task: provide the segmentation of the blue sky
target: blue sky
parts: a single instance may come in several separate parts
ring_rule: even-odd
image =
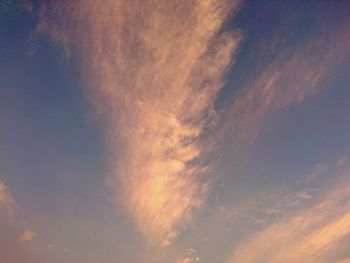
[[[202,263],[304,262],[349,263],[350,196],[349,159],[350,134],[349,109],[350,34],[347,13],[350,7],[348,1],[230,1],[226,0],[186,1],[149,0],[145,1],[27,1],[3,0],[0,5],[0,254],[5,262],[83,262]]]

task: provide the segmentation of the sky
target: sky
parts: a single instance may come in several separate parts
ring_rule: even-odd
[[[350,263],[350,35],[350,1],[303,0],[175,0],[0,0],[0,263],[123,263]]]

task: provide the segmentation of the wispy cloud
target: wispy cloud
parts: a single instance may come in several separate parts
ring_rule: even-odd
[[[17,233],[20,232],[23,225],[17,214],[18,206],[13,196],[7,186],[3,181],[0,181],[0,256],[0,262],[42,262],[36,254],[29,248],[25,246],[24,242],[19,241],[31,241],[37,234],[29,230],[25,231],[19,238]]]
[[[187,257],[182,259],[181,258],[178,262],[177,260],[177,263],[189,263],[198,262],[199,260],[198,256],[197,258],[191,258]]]
[[[200,257],[198,255],[196,250],[192,248],[191,247],[188,251],[186,256],[184,257],[182,257],[175,262],[178,263],[193,263],[198,262],[200,261]]]
[[[322,176],[327,173],[328,169],[329,171],[329,167],[328,165],[323,163],[320,163],[316,165],[313,169],[311,174],[308,178],[309,181],[310,179],[310,181],[318,178]]]
[[[0,181],[0,216],[2,216],[7,219],[6,220],[10,222],[14,220],[14,214],[16,207],[16,203],[14,199],[8,189],[7,185],[2,181]]]
[[[11,206],[14,202],[14,201],[8,190],[8,189],[4,182],[0,181],[0,205],[5,206]]]
[[[28,242],[31,241],[37,237],[38,237],[38,234],[34,232],[31,230],[26,230],[19,238],[20,241]]]
[[[206,170],[198,161],[204,150],[201,143],[205,129],[210,123],[214,115],[213,105],[217,95],[224,84],[223,75],[232,62],[232,57],[240,41],[239,32],[220,32],[222,25],[237,6],[239,1],[214,0],[198,1],[174,1],[150,0],[146,1],[104,1],[102,5],[92,1],[78,1],[76,5],[59,5],[56,10],[64,10],[63,21],[67,22],[72,17],[74,26],[66,27],[78,53],[91,100],[106,121],[106,132],[110,149],[111,176],[109,181],[117,190],[139,229],[150,239],[159,240],[166,244],[177,236],[177,230],[190,222],[192,217],[192,210],[202,205],[207,185],[198,178]]]
[[[265,262],[279,263],[278,262],[292,263],[297,262],[335,262],[341,251],[346,247],[350,247],[344,240],[350,236],[350,215],[349,211],[350,205],[350,184],[348,178],[349,172],[344,175],[345,181],[337,185],[330,190],[312,207],[282,218],[268,227],[257,233],[252,235],[248,240],[242,242],[236,249],[232,257],[228,262],[232,263],[238,262],[242,263]]]
[[[295,105],[302,103],[310,97],[317,94],[322,90],[327,88],[324,82],[337,64],[347,55],[349,55],[350,45],[350,34],[348,30],[348,21],[344,21],[342,27],[334,31],[316,35],[310,39],[302,41],[294,46],[287,48],[283,51],[268,65],[259,71],[259,73],[247,80],[242,89],[236,93],[231,102],[231,109],[226,109],[227,115],[227,127],[230,127],[225,132],[244,141],[250,142],[256,139],[269,121]]]

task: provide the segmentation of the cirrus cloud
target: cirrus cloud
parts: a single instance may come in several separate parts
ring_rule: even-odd
[[[119,197],[140,230],[148,239],[167,244],[178,235],[177,232],[191,222],[193,210],[203,205],[207,185],[201,178],[207,167],[199,161],[204,152],[205,130],[211,125],[215,116],[214,103],[218,93],[224,85],[224,74],[230,65],[241,38],[238,32],[220,32],[222,25],[237,8],[240,1],[215,0],[197,1],[179,1],[149,0],[145,1],[103,1],[103,5],[92,1],[77,1],[73,4],[66,2],[55,5],[56,16],[63,26],[63,30],[53,26],[49,30],[56,40],[73,43],[84,77],[89,97],[105,121],[105,130],[110,152],[110,176],[108,181],[116,190]],[[44,19],[38,30],[46,30],[50,22]],[[211,151],[206,147],[205,152]]]
[[[232,263],[238,262],[243,263],[266,262],[277,263],[282,262],[287,263],[306,262],[310,263],[317,262],[337,262],[337,258],[342,255],[343,251],[350,249],[350,245],[345,239],[350,237],[350,215],[349,211],[350,203],[350,192],[349,171],[347,171],[341,176],[336,176],[341,183],[335,183],[314,205],[293,214],[289,210],[289,215],[284,216],[264,229],[254,234],[246,240],[241,242],[235,249],[231,259],[227,262]]]

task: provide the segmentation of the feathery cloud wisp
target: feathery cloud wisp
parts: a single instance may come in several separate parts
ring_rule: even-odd
[[[38,234],[34,232],[31,230],[26,230],[19,238],[20,241],[26,242],[31,241],[37,237],[38,237]]]
[[[232,136],[237,137],[244,141],[253,141],[258,137],[266,122],[294,105],[298,104],[325,88],[324,79],[344,56],[349,55],[350,47],[350,36],[348,28],[349,21],[344,21],[343,26],[335,31],[316,37],[312,37],[311,40],[301,42],[293,48],[289,47],[283,52],[269,65],[265,68],[255,77],[247,81],[242,90],[237,93],[230,102],[232,106],[227,112],[229,121],[227,122],[225,132]]]
[[[2,181],[0,181],[0,216],[4,216],[5,219],[10,222],[14,220],[14,214],[16,206],[16,203],[14,199],[8,189],[6,184]]]
[[[0,181],[0,205],[7,206],[14,202],[13,199],[8,191],[7,187],[4,182]]]
[[[343,182],[330,191],[317,203],[313,207],[304,210],[292,216],[285,217],[260,232],[255,234],[249,239],[243,242],[236,248],[232,257],[228,262],[233,263],[238,262],[243,263],[263,262],[283,263],[306,262],[310,263],[315,262],[331,262],[335,260],[333,256],[338,254],[339,250],[346,246],[350,247],[350,244],[344,243],[344,239],[350,236],[350,215],[349,211],[350,201],[350,185],[347,178],[346,184]]]
[[[223,23],[237,6],[239,1],[214,0],[198,1],[168,1],[160,0],[138,1],[104,1],[100,5],[94,1],[77,1],[76,5],[62,5],[56,9],[64,12],[62,21],[74,20],[68,28],[79,56],[91,99],[106,121],[106,132],[110,149],[111,176],[109,180],[117,189],[131,215],[138,227],[148,238],[161,241],[166,244],[177,236],[177,230],[191,221],[192,209],[202,206],[206,185],[198,177],[206,169],[196,161],[203,155],[202,143],[204,129],[208,126],[214,115],[213,105],[217,94],[224,84],[223,75],[232,62],[232,57],[240,41],[240,35],[236,32],[220,32]]]

